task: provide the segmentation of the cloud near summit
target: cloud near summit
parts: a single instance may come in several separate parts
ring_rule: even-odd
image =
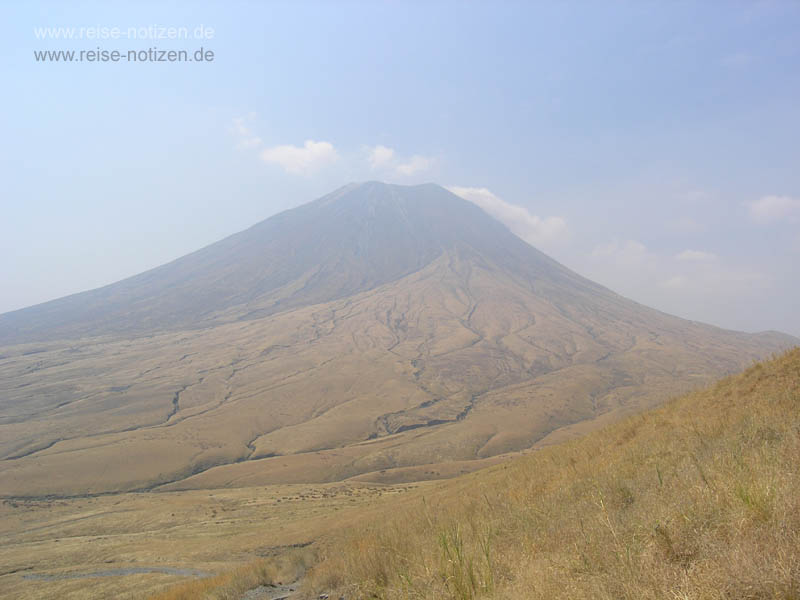
[[[390,163],[393,159],[395,154],[393,149],[382,145],[378,145],[368,149],[368,158],[371,168],[375,169],[380,168]]]
[[[542,217],[532,214],[524,207],[512,204],[503,200],[486,188],[450,186],[449,190],[459,196],[477,205],[489,214],[503,223],[516,235],[534,246],[548,246],[565,239],[568,234],[567,224],[564,218],[557,216]]]
[[[411,156],[405,159],[398,157],[394,149],[383,145],[375,145],[377,146],[367,148],[367,159],[372,170],[386,170],[394,172],[394,174],[402,176],[411,176],[429,170],[434,164],[435,160],[430,157],[417,154]]]
[[[307,173],[336,160],[338,156],[334,147],[330,142],[322,141],[306,140],[303,146],[281,145],[264,149],[260,154],[260,158],[265,162],[280,165],[287,173],[300,174]]]

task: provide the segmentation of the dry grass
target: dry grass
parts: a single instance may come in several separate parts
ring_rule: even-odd
[[[186,575],[158,571],[111,576],[91,576],[108,570],[161,568],[192,569],[211,574],[230,574],[246,564],[254,568],[253,579],[246,572],[203,580],[202,589],[224,588],[234,579],[234,587],[263,579],[263,566],[279,567],[278,575],[290,581],[298,560],[308,561],[309,542],[360,519],[366,513],[415,490],[419,484],[400,486],[378,486],[355,483],[328,485],[292,485],[162,493],[120,494],[77,499],[10,500],[0,501],[0,599],[50,600],[140,599],[191,579]]]
[[[282,584],[297,581],[304,573],[314,559],[313,551],[306,549],[298,549],[275,558],[259,560],[229,573],[181,584],[151,597],[151,600],[194,600],[201,598],[212,600],[238,600],[249,590],[262,585]]]
[[[328,542],[322,551],[323,559],[308,575],[312,588],[356,598],[433,598],[758,599],[800,599],[800,348],[775,359],[752,367],[744,373],[572,442],[547,448],[528,457],[449,481],[420,497],[400,499],[390,512]]]

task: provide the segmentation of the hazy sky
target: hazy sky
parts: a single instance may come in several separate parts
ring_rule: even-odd
[[[3,4],[0,178],[0,313],[109,283],[163,263],[353,180],[378,179],[401,183],[439,182],[481,205],[520,235],[575,270],[635,300],[681,316],[744,330],[777,329],[800,335],[800,126],[800,2],[523,3],[499,2],[219,2],[41,3]],[[34,50],[185,50],[192,55],[201,47],[214,53],[214,62],[36,62]],[[150,28],[163,39],[36,39],[38,27]],[[165,39],[166,27],[185,28],[191,36],[200,25],[204,39]]]

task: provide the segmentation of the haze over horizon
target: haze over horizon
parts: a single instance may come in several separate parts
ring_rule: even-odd
[[[686,318],[744,331],[776,330],[800,335],[800,288],[794,264],[800,253],[800,152],[796,143],[800,129],[795,100],[800,94],[800,6],[787,2],[734,5],[724,12],[703,4],[648,6],[477,5],[464,12],[454,3],[405,5],[353,3],[362,19],[324,3],[304,12],[286,3],[179,6],[148,3],[127,7],[90,3],[71,8],[54,3],[0,8],[17,27],[2,40],[8,84],[0,120],[6,133],[0,172],[6,182],[0,224],[0,313],[105,285],[165,263],[246,228],[285,209],[309,202],[350,181],[378,180],[407,184],[435,181],[485,209],[523,239],[580,274],[640,303]],[[207,64],[37,64],[32,51],[93,48],[196,48],[213,49],[215,61]],[[140,27],[152,25],[213,28],[213,37],[203,40],[90,40],[36,39],[35,27]]]

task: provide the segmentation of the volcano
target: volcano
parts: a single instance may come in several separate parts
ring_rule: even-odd
[[[799,342],[776,331],[754,334],[729,331],[665,314],[632,301],[569,270],[525,242],[473,204],[436,185],[402,186],[372,182],[350,185],[167,264],[108,286],[0,315],[0,496],[74,495],[136,490],[158,490],[355,479],[391,483],[453,475],[559,440],[647,407]]]

